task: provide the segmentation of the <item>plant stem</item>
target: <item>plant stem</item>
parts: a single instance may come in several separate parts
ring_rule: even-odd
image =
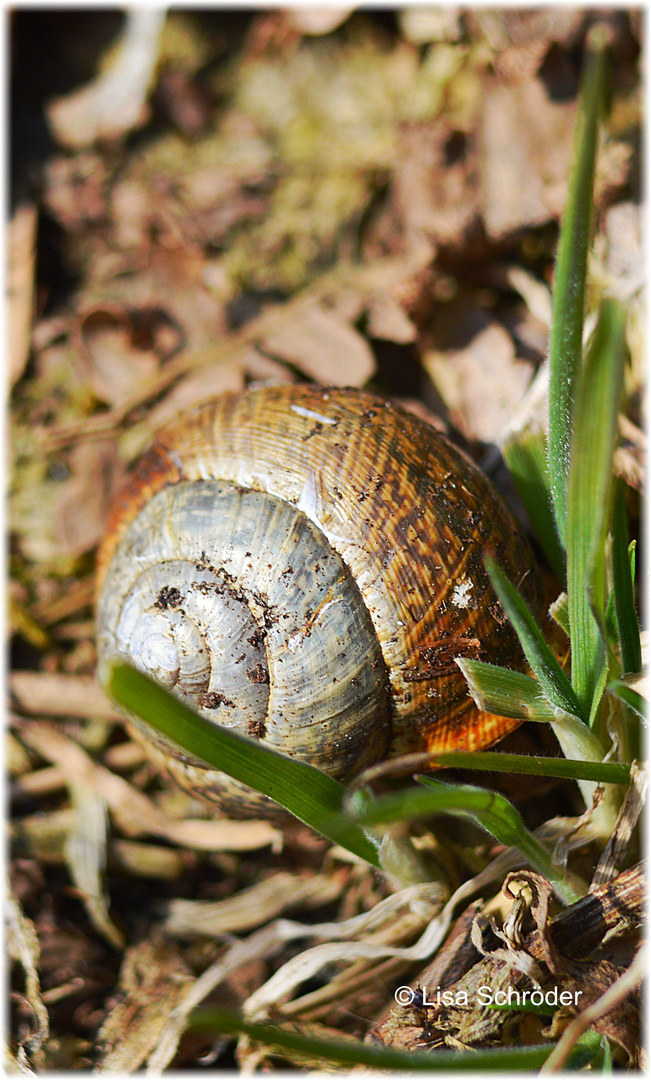
[[[569,758],[575,757],[590,761],[601,762],[604,757],[604,748],[600,741],[588,727],[576,718],[557,709],[555,717],[550,723],[565,756]],[[614,784],[604,784],[604,797],[594,812],[594,822],[605,835],[611,835],[615,824],[620,803],[621,793]],[[599,785],[592,781],[577,780],[587,809],[593,805],[595,791]]]

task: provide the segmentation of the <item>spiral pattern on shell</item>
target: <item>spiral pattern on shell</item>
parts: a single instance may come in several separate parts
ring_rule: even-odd
[[[481,748],[492,744],[518,723],[476,711],[454,657],[463,656],[511,664],[518,659],[518,644],[485,573],[482,557],[490,549],[539,613],[542,591],[528,544],[508,511],[478,469],[433,428],[393,404],[363,391],[284,386],[255,389],[209,402],[171,424],[142,459],[115,508],[110,529],[100,553],[98,624],[99,657],[122,655],[185,697],[205,715],[346,780],[381,757],[428,749]],[[160,736],[144,731],[160,761],[183,784],[235,811],[259,813],[262,799],[242,793],[241,786],[187,758]]]

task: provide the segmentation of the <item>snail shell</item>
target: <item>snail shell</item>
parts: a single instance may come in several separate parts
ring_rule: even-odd
[[[482,557],[491,550],[538,614],[542,608],[542,588],[528,544],[505,506],[473,463],[430,426],[390,402],[362,391],[279,385],[212,400],[169,425],[139,463],[116,506],[99,558],[98,645],[100,659],[120,654],[190,701],[203,715],[346,780],[382,758],[417,751],[486,748],[518,723],[477,711],[454,657],[463,656],[511,665],[523,663],[515,636],[487,578]],[[241,815],[264,813],[269,801],[179,751],[158,734],[137,725],[158,762],[185,787]]]

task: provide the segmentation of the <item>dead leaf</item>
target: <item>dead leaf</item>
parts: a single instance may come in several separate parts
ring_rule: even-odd
[[[139,343],[138,331],[141,319],[150,325],[150,338],[141,339],[141,345],[149,346],[164,363],[160,375],[178,359],[170,354],[178,350],[179,358],[184,352],[217,343],[227,330],[225,298],[208,278],[207,269],[214,270],[197,247],[178,236],[170,236],[168,245],[162,242],[150,243],[138,254],[132,251],[112,252],[94,263],[94,275],[87,279],[77,298],[77,309],[82,312],[91,312],[96,309],[129,313],[125,330],[127,341],[122,347],[128,349]],[[132,395],[136,397],[140,385],[148,386],[152,384],[142,376]],[[106,362],[110,363],[110,352],[107,341]],[[133,336],[133,346],[129,342],[129,331]]]
[[[45,759],[58,764],[65,773],[67,781],[86,784],[104,798],[117,824],[127,836],[153,835],[165,837],[168,841],[200,850],[252,850],[281,842],[282,836],[269,822],[189,819],[179,821],[170,818],[151,800],[131,784],[102,766],[95,764],[87,753],[76,743],[54,727],[43,722],[29,721],[21,726],[20,737]]]
[[[311,305],[299,311],[291,322],[263,338],[262,347],[274,356],[296,367],[305,374],[324,385],[363,386],[375,373],[375,360],[368,342],[352,327],[339,316],[317,305]]]
[[[62,487],[55,514],[55,539],[61,551],[68,555],[77,556],[92,549],[104,536],[110,507],[117,490],[124,483],[125,471],[113,441],[107,439],[76,445],[71,452],[69,462],[71,476]]]
[[[402,33],[406,40],[416,45],[421,45],[436,41],[458,41],[462,35],[461,16],[461,9],[455,6],[449,7],[419,4],[406,6],[398,12],[399,25]]]
[[[37,221],[37,212],[34,203],[23,203],[16,208],[7,229],[7,253],[6,300],[8,360],[10,381],[12,385],[19,379],[23,372],[29,356],[34,302],[35,249]]]
[[[451,420],[467,438],[497,443],[503,429],[509,421],[531,382],[532,370],[529,364],[516,358],[513,340],[504,328],[479,311],[466,314],[466,328],[476,327],[477,331],[466,347],[454,350],[427,350],[423,356],[423,363],[449,411]]]
[[[157,1042],[185,988],[195,980],[176,945],[165,940],[157,933],[126,951],[119,979],[121,998],[106,1018],[99,1033],[99,1038],[104,1047],[104,1055],[96,1071],[100,1073],[115,1072],[131,1073],[144,1063]]]
[[[418,332],[416,327],[400,304],[389,295],[378,295],[371,299],[368,310],[368,319],[367,332],[370,337],[391,341],[402,344],[412,343],[416,340]]]
[[[544,993],[568,991],[577,1005],[562,1005],[555,1015],[555,1022],[561,1022],[588,1006],[589,1024],[621,1045],[634,1064],[638,1038],[639,1008],[627,985],[628,997],[617,996],[606,1015],[590,1007],[614,986],[630,959],[631,936],[636,949],[643,911],[644,891],[642,871],[639,865],[550,918],[551,885],[539,874],[521,869],[506,876],[503,892],[514,900],[512,919],[505,921],[503,933],[492,921],[478,914],[469,928],[467,915],[462,924],[461,941],[448,940],[437,958],[418,979],[427,996],[428,987],[452,991],[450,1006],[431,993],[425,1005],[414,991],[411,1004],[394,1009],[374,1035],[386,1044],[414,1049],[430,1045],[434,1053],[438,1047],[467,1045],[484,1046],[512,1038],[524,1014],[513,1014],[508,1028],[504,1028],[508,1013],[480,1009],[480,988],[527,991],[537,984],[522,972],[529,967]],[[535,923],[534,931],[525,931],[526,899],[512,886],[519,880],[528,884],[532,897],[530,913]],[[619,965],[608,959],[603,951],[604,938],[611,937],[611,949],[621,948]],[[541,1041],[541,1017],[526,1041]],[[513,939],[518,949],[502,947]],[[465,1001],[456,996],[463,990]],[[518,1038],[523,1041],[524,1027]]]
[[[553,897],[553,886],[541,874],[523,870],[511,872],[505,879],[502,891],[507,898],[516,901],[519,895],[512,887],[516,882],[526,883],[531,891],[532,897],[530,908],[530,913],[536,925],[538,936],[539,950],[538,954],[553,975],[557,975],[563,971],[563,965],[559,960],[549,933],[549,921],[550,907]]]
[[[108,824],[105,800],[86,785],[72,782],[69,786],[74,812],[65,843],[65,859],[91,923],[115,949],[121,949],[125,943],[124,937],[109,915],[110,902],[104,886]]]
[[[124,32],[109,70],[83,88],[50,103],[46,112],[55,137],[63,146],[73,149],[89,146],[98,141],[115,140],[147,120],[146,99],[152,80],[158,56],[159,40],[165,17],[164,9],[151,7],[136,8],[128,11]]]
[[[509,46],[495,56],[494,69],[509,86],[517,86],[534,77],[539,69],[549,47],[549,43],[544,37],[520,44]]]
[[[168,845],[147,843],[141,841],[116,838],[111,841],[109,848],[109,867],[113,872],[117,869],[120,873],[139,878],[145,878],[158,880],[182,882],[188,871],[188,853],[178,849],[172,849]]]
[[[328,7],[313,6],[301,7],[286,10],[286,17],[290,26],[300,33],[313,36],[318,36],[330,33],[347,20],[354,9],[346,7]]]
[[[211,117],[213,102],[202,90],[197,81],[188,73],[167,65],[161,72],[155,96],[157,105],[186,137],[196,139],[206,134]]]
[[[438,121],[415,123],[402,128],[393,183],[393,199],[397,214],[408,237],[424,236],[435,243],[449,245],[460,244],[478,213],[480,195],[477,179],[477,154],[473,139],[467,139],[464,133],[451,128],[449,122]]]
[[[516,8],[500,10],[483,9],[471,10],[468,14],[469,29],[474,36],[483,36],[498,54],[512,45],[526,45],[541,39],[548,45],[554,42],[568,46],[574,43],[584,21],[585,15],[582,9],[558,7],[554,5],[540,9],[525,10]]]
[[[593,892],[603,884],[614,878],[629,848],[633,832],[643,810],[646,800],[648,777],[645,765],[633,762],[631,766],[630,783],[623,802],[620,808],[614,830],[601,854],[590,885],[590,892]]]
[[[472,926],[481,906],[481,901],[474,901],[456,920],[445,942],[434,959],[418,976],[418,984],[423,987],[435,986],[445,990],[456,982],[479,961],[480,955],[472,942]],[[390,1008],[386,1008],[367,1038],[371,1043],[376,1041],[400,1049],[408,1048],[416,1043],[422,1035],[424,1015],[423,1010],[412,1006],[395,1008],[393,1001]]]
[[[63,228],[73,233],[93,223],[101,221],[107,214],[107,199],[108,177],[106,166],[101,156],[90,151],[72,156],[52,156],[45,164],[43,180],[44,184],[43,197],[46,208]]]
[[[641,948],[629,968],[612,981],[604,980],[600,987],[601,992],[594,1001],[580,1012],[569,1024],[547,1062],[543,1072],[556,1072],[562,1065],[575,1042],[590,1026],[620,1046],[626,1053],[631,1066],[644,1068],[645,1050],[639,1045],[639,989],[647,970],[647,956]]]
[[[626,296],[630,296],[642,287],[646,279],[644,255],[642,245],[642,208],[633,202],[627,201],[610,207],[605,216],[605,233],[607,248],[607,270],[614,280],[612,284]]]
[[[614,461],[616,474],[624,479],[629,486],[639,492],[644,492],[646,484],[646,473],[647,439],[645,432],[621,413],[618,420],[622,443],[616,448]]]
[[[174,416],[206,401],[227,392],[240,393],[244,388],[247,380],[282,382],[291,381],[291,374],[287,368],[252,348],[243,347],[240,353],[235,353],[231,358],[199,370],[183,378],[161,402],[151,410],[148,419],[148,428],[153,431],[169,422]]]
[[[41,589],[40,597],[32,608],[32,616],[41,623],[47,625],[57,623],[88,608],[92,604],[94,595],[94,581],[89,576],[81,579],[64,579],[60,581],[50,590]]]
[[[33,1030],[23,1034],[22,1044],[19,1050],[19,1058],[26,1072],[31,1073],[26,1053],[31,1057],[36,1056],[36,1062],[42,1064],[42,1053],[41,1048],[47,1040],[49,1032],[49,1015],[42,997],[39,973],[41,955],[39,940],[34,923],[25,916],[18,901],[13,895],[5,896],[5,908],[7,920],[7,944],[9,957],[20,964],[24,974],[25,984],[25,997],[33,1017]]]
[[[284,947],[284,940],[277,930],[278,923],[274,922],[250,935],[244,940],[237,940],[193,982],[184,995],[178,997],[174,1008],[168,1012],[167,1022],[149,1059],[149,1069],[158,1075],[169,1065],[175,1055],[190,1015],[219,984],[234,974],[246,964],[263,959],[268,963]]]
[[[568,172],[573,141],[575,102],[552,101],[542,81],[538,78],[527,81],[516,92],[492,79],[487,79],[484,89],[480,130],[481,211],[488,237],[497,241],[520,228],[529,228],[559,217],[565,201]]]
[[[139,386],[153,379],[163,363],[181,349],[183,342],[182,330],[161,307],[127,308],[121,305],[108,303],[82,312],[73,325],[73,339],[76,346],[78,363],[85,378],[99,400],[117,406],[134,394]]]
[[[285,912],[294,908],[308,909],[312,907],[321,907],[332,902],[341,895],[342,881],[332,874],[310,876],[305,878],[286,872],[279,872],[234,896],[218,901],[199,901],[175,899],[169,903],[167,916],[164,925],[166,933],[181,936],[201,934],[218,937],[225,934],[241,933],[261,925]]]

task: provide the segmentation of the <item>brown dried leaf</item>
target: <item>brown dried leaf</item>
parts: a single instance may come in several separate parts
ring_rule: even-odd
[[[525,870],[509,873],[503,884],[503,894],[516,902],[519,894],[511,886],[516,882],[525,882],[530,888],[532,895],[530,912],[537,928],[540,947],[540,954],[552,975],[562,971],[562,963],[559,964],[549,933],[549,911],[553,896],[552,884],[539,874]]]
[[[339,316],[314,303],[297,312],[292,322],[264,337],[262,346],[273,355],[293,365],[313,379],[326,385],[363,386],[375,373],[375,360],[370,347],[365,339]]]
[[[255,928],[286,911],[297,908],[304,909],[323,906],[332,902],[340,896],[343,882],[334,875],[316,875],[304,878],[285,872],[278,872],[271,877],[239,892],[234,896],[220,901],[197,901],[178,899],[170,901],[164,927],[168,934],[181,936],[200,934],[211,936],[238,933]]]
[[[45,206],[66,231],[74,233],[86,226],[101,221],[106,215],[108,177],[105,163],[98,154],[87,152],[68,157],[51,157],[46,162],[43,176],[44,188],[43,195]]]
[[[313,36],[318,36],[330,33],[347,20],[354,9],[347,7],[314,6],[306,7],[301,6],[293,9],[287,9],[286,18],[290,26],[300,33]]]
[[[75,149],[88,146],[99,140],[115,140],[147,121],[146,99],[158,57],[159,39],[165,17],[164,9],[144,7],[131,9],[128,13],[124,32],[109,70],[83,88],[50,103],[46,112],[55,137],[65,147]]]
[[[245,1004],[244,1011],[251,1017],[260,1017],[276,1011],[289,994],[293,995],[297,987],[325,967],[343,963],[346,969],[328,985],[283,1008],[284,1013],[297,1012],[316,1003],[322,1004],[330,999],[341,1001],[343,995],[356,992],[362,979],[374,978],[378,963],[389,958],[403,963],[428,955],[431,949],[431,931],[438,921],[446,891],[439,883],[411,886],[378,902],[372,910],[343,921],[312,925],[310,934],[326,942],[292,957],[252,994]],[[275,924],[281,932],[303,932],[307,929],[281,921]],[[423,936],[410,946],[416,934],[424,930]]]
[[[513,44],[526,45],[542,39],[548,47],[553,41],[570,47],[574,43],[584,21],[585,15],[582,9],[553,6],[530,10],[515,8],[470,10],[467,17],[472,36],[484,36],[495,51],[500,53]]]
[[[161,72],[156,93],[156,104],[186,137],[196,139],[206,134],[210,121],[213,103],[208,95],[202,92],[201,86],[186,72],[167,66]]]
[[[73,803],[74,813],[65,844],[65,857],[73,880],[92,924],[114,948],[121,949],[125,943],[124,936],[109,916],[109,899],[104,888],[103,881],[106,865],[107,832],[108,826],[105,801],[100,795],[83,784],[70,783],[69,788]]]
[[[149,412],[147,419],[147,427],[151,430],[156,430],[166,424],[175,416],[211,398],[227,392],[238,393],[244,389],[245,381],[243,368],[235,361],[227,362],[197,371],[182,379],[162,401]]]
[[[64,579],[57,581],[51,590],[39,589],[40,598],[32,608],[32,616],[43,624],[47,625],[57,623],[92,606],[94,591],[94,583],[91,575],[78,580],[72,579]]]
[[[125,875],[158,880],[183,881],[188,869],[188,852],[172,849],[169,846],[116,838],[109,846],[109,865],[111,869],[117,869]]]
[[[34,203],[23,203],[17,207],[7,229],[7,274],[5,283],[7,306],[6,310],[8,335],[7,339],[9,374],[12,385],[19,379],[24,370],[29,354],[34,301],[35,249],[37,221],[37,212]]]
[[[621,872],[614,881],[600,885],[592,892],[550,919],[550,934],[560,956],[582,959],[596,955],[608,947],[608,939],[616,940],[618,936],[625,937],[640,930],[644,916],[645,892],[645,868],[641,863]],[[530,948],[538,948],[533,937]]]
[[[551,321],[552,308],[551,293],[548,286],[536,278],[522,267],[515,265],[509,267],[506,271],[506,279],[509,285],[519,293],[525,302],[529,314],[544,331],[548,331]],[[544,348],[546,344],[546,339],[535,342],[538,348]],[[518,336],[522,337],[521,329]]]
[[[421,45],[436,41],[458,41],[462,34],[461,17],[461,9],[455,6],[450,7],[422,5],[408,5],[398,12],[399,23],[402,35],[410,42],[416,45]]]
[[[76,343],[78,360],[85,378],[99,399],[115,406],[132,396],[141,384],[153,379],[163,362],[179,350],[183,343],[183,337],[179,328],[162,309],[150,308],[128,310],[117,304],[105,305],[83,312],[73,325],[73,337]]]
[[[371,299],[368,310],[368,321],[367,332],[369,336],[402,344],[410,343],[416,340],[418,331],[416,327],[403,308],[395,299],[388,295],[377,295]]]
[[[588,895],[550,919],[546,932],[552,942],[557,960],[567,972],[564,981],[570,991],[579,994],[580,1008],[577,1030],[592,1026],[622,1047],[633,1066],[637,1063],[639,1050],[640,1004],[636,989],[639,979],[632,962],[637,952],[644,915],[646,890],[643,864],[639,864],[622,872],[615,880],[599,885]],[[529,939],[528,946],[535,954],[540,949],[537,930]],[[622,978],[627,968],[634,977],[629,980]],[[621,995],[615,988],[621,978],[623,982]],[[585,1018],[580,1020],[581,1012],[585,1012]]]
[[[214,344],[227,330],[223,291],[207,280],[214,268],[199,250],[174,236],[168,246],[162,243],[149,245],[139,252],[112,253],[104,260],[96,259],[93,277],[87,279],[78,298],[78,308],[83,311],[92,311],[96,308],[127,311],[129,320],[125,328],[128,348],[150,348],[164,364],[160,373],[161,378],[185,352]],[[140,385],[148,387],[156,384],[157,379],[149,380],[142,376],[133,389],[132,400],[137,396]],[[141,259],[145,260],[145,265],[138,265]],[[181,349],[178,357],[173,354]]]
[[[518,229],[538,225],[560,216],[565,199],[573,138],[575,102],[553,101],[541,79],[532,79],[519,87],[517,91],[488,79],[484,88],[480,134],[481,141],[480,162],[482,186],[481,211],[488,237],[498,241]]]
[[[422,361],[450,413],[450,419],[467,438],[496,443],[530,384],[532,375],[531,367],[527,362],[517,359],[513,342],[506,330],[496,322],[490,322],[481,311],[467,313],[465,321],[467,331],[475,327],[477,331],[466,347],[455,349],[425,351]]]
[[[7,920],[7,944],[9,957],[20,964],[23,970],[25,979],[25,996],[33,1016],[34,1029],[24,1036],[23,1042],[18,1051],[19,1060],[26,1071],[31,1073],[26,1056],[36,1055],[37,1062],[42,1063],[42,1055],[41,1048],[47,1040],[49,1032],[49,1015],[42,997],[39,974],[40,952],[39,939],[33,922],[25,916],[18,901],[13,895],[5,896],[5,908]]]
[[[538,70],[544,58],[548,48],[548,42],[543,38],[536,40],[528,41],[522,44],[514,44],[496,54],[494,62],[494,70],[511,86],[517,86],[534,77]]]
[[[646,484],[646,470],[647,440],[645,432],[623,415],[619,416],[619,427],[623,442],[617,447],[614,457],[614,468],[617,475],[623,479],[631,487],[637,491],[644,492]]]
[[[647,970],[646,954],[641,948],[628,969],[620,973],[610,965],[599,965],[585,977],[585,993],[593,1000],[569,1024],[547,1063],[547,1071],[554,1072],[559,1069],[577,1039],[591,1026],[623,1049],[631,1066],[644,1068],[645,1052],[640,1045],[640,1012],[639,989]],[[582,987],[583,977],[574,984]]]
[[[404,127],[401,132],[393,183],[393,199],[397,214],[408,237],[426,238],[436,243],[450,245],[461,243],[464,235],[478,214],[480,194],[477,181],[476,152],[473,141],[467,141],[464,133],[451,129],[449,122],[437,120],[433,122],[415,123]]]
[[[186,987],[194,981],[192,974],[176,945],[164,940],[159,933],[154,935],[127,950],[120,974],[119,987],[122,996],[105,1020],[99,1033],[99,1038],[104,1048],[103,1057],[96,1071],[100,1073],[117,1072],[131,1073],[144,1063],[157,1042]]]
[[[631,781],[619,811],[615,827],[600,857],[590,885],[590,892],[596,891],[600,886],[614,878],[629,848],[634,828],[637,824],[645,804],[648,784],[648,776],[646,766],[634,762],[631,767]]]
[[[631,162],[633,154],[632,148],[627,142],[611,139],[601,148],[597,161],[595,180],[594,200],[597,205],[613,201],[616,192],[626,184],[631,175]]]
[[[417,985],[425,989],[426,1004],[415,995],[411,1004],[395,1008],[373,1036],[386,1044],[406,1048],[470,1045],[481,1046],[512,1040],[519,1025],[531,1023],[518,1012],[505,1027],[509,1011],[496,1013],[479,1007],[479,987],[524,992],[536,985],[522,971],[532,962],[542,989],[570,993],[577,1004],[569,1006],[572,1014],[593,1004],[614,985],[636,951],[644,905],[644,883],[640,866],[624,871],[617,879],[550,918],[549,909],[553,889],[539,874],[522,870],[507,875],[503,891],[516,901],[502,933],[487,917],[478,915],[469,928],[467,915],[461,922],[459,940],[449,938],[439,955],[419,978]],[[625,994],[608,1004],[608,1016],[596,1009],[588,1022],[623,1047],[634,1064],[639,1040],[639,1006],[628,984]],[[530,911],[537,928],[525,934],[526,900],[511,885],[518,880],[526,882],[532,893]],[[520,1027],[520,1042],[541,1041],[541,1022],[539,1017],[534,1031]],[[427,988],[451,992],[452,1005],[446,1004]],[[568,1006],[562,1004],[554,1019],[554,1025],[566,1022]],[[472,944],[479,945],[482,957],[477,963],[478,951]]]
[[[453,926],[446,941],[435,958],[418,976],[418,985],[425,988],[435,986],[445,990],[452,986],[480,960],[480,955],[472,941],[472,926],[481,906],[481,901],[474,901],[459,917]],[[425,1017],[423,1010],[413,1006],[395,1006],[392,1001],[391,1007],[385,1010],[368,1036],[368,1041],[377,1041],[397,1049],[411,1048],[422,1036]]]
[[[121,715],[102,691],[93,676],[68,676],[55,673],[40,673],[28,671],[13,671],[9,678],[9,689],[19,709],[29,714],[57,716],[86,717],[93,716],[108,720],[121,720]],[[20,718],[16,717],[16,723],[20,724]]]
[[[150,430],[155,430],[165,424],[176,415],[211,398],[227,392],[239,392],[243,390],[247,380],[283,382],[291,381],[291,373],[287,368],[252,348],[245,348],[231,358],[190,374],[181,380],[159,405],[153,408],[148,416],[147,425]]]
[[[267,822],[259,821],[200,820],[190,819],[179,821],[168,818],[154,802],[120,777],[94,762],[79,745],[49,724],[32,721],[23,723],[20,733],[21,738],[45,759],[57,763],[63,769],[68,782],[86,784],[104,798],[118,825],[128,836],[152,835],[165,837],[168,841],[200,850],[215,851],[245,851],[278,844],[283,836]]]
[[[68,462],[72,476],[64,484],[56,507],[54,536],[61,553],[75,557],[93,548],[104,535],[110,506],[117,491],[124,481],[125,471],[114,443],[109,440],[99,440],[95,442],[81,443],[73,448]]]
[[[162,1072],[173,1059],[191,1013],[219,984],[241,970],[244,965],[261,960],[269,961],[285,947],[287,938],[278,932],[279,922],[274,922],[252,934],[244,940],[237,940],[193,982],[187,993],[177,1001],[174,1009],[170,1011],[167,1023],[149,1061],[150,1070],[157,1073]]]
[[[625,294],[630,295],[642,287],[646,279],[644,254],[642,244],[643,210],[638,204],[628,201],[611,206],[605,214],[604,230],[607,247],[606,268],[620,288],[625,288]]]

